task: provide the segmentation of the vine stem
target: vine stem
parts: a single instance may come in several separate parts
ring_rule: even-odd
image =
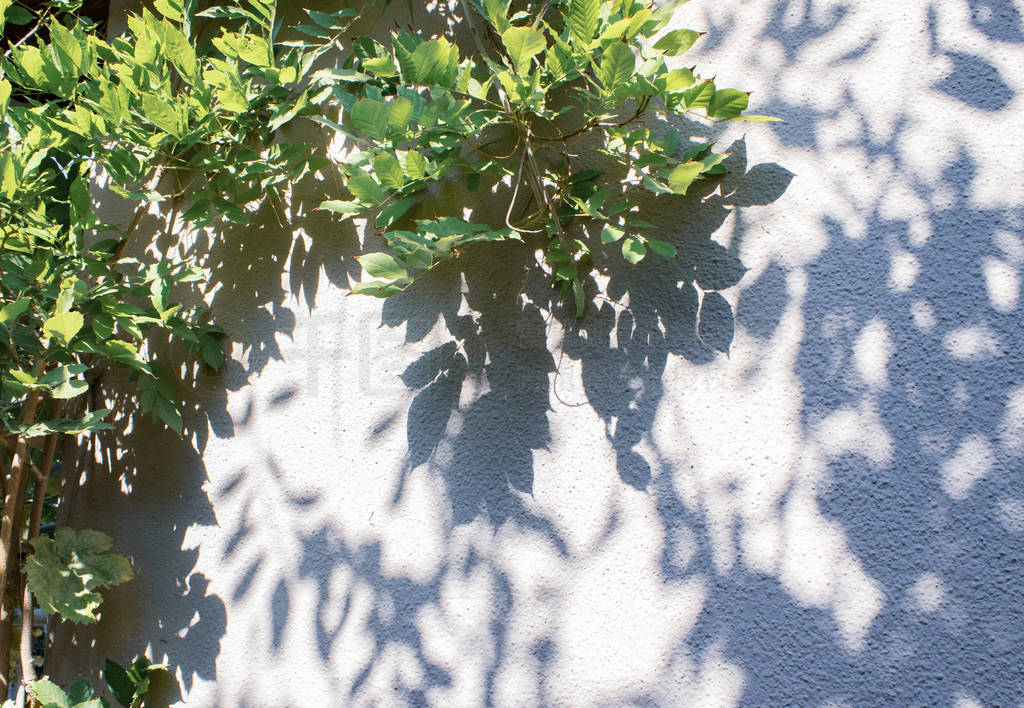
[[[49,481],[50,471],[54,461],[59,434],[53,432],[47,437],[41,469],[33,467],[35,474],[35,488],[29,526],[28,538],[32,539],[39,536],[47,486]],[[31,592],[26,578],[22,577],[22,621],[20,645],[20,657],[23,682],[32,683],[37,677],[32,655],[33,605]],[[52,413],[54,417],[60,417],[59,402]]]
[[[531,145],[531,135],[529,129],[520,127],[520,131],[524,132],[523,154],[526,161],[526,171],[530,187],[538,204],[542,205],[548,211],[554,225],[556,235],[563,249],[569,252],[569,245],[561,226],[557,213],[543,184],[539,167]],[[472,10],[466,0],[460,0],[465,18],[478,51],[483,59],[487,53],[477,33],[476,24],[472,17]],[[490,72],[494,78],[495,84],[504,109],[514,124],[519,128],[519,123],[516,119],[507,94],[493,68],[489,66]]]
[[[31,471],[31,462],[26,437],[19,435],[11,465],[11,478],[7,487],[0,526],[0,590],[2,597],[0,604],[0,694],[7,694],[13,618],[14,593],[9,591],[13,575],[17,570],[17,562],[20,549],[20,534],[25,492],[28,476]],[[24,425],[34,420],[41,401],[41,394],[37,389],[28,393],[19,422]]]

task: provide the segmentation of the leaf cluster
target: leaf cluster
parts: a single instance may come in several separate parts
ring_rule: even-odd
[[[118,703],[125,708],[137,708],[142,705],[142,699],[149,690],[151,679],[150,673],[168,668],[161,664],[152,664],[144,657],[140,657],[126,668],[109,659],[105,661],[104,676],[105,682],[111,694]],[[40,708],[109,708],[109,703],[105,696],[97,695],[92,685],[85,677],[79,676],[66,691],[48,679],[41,679],[33,682],[31,690],[34,699]]]
[[[371,217],[390,250],[361,256],[360,262],[371,279],[355,285],[354,292],[386,297],[405,288],[415,277],[475,241],[538,239],[551,280],[573,298],[579,315],[586,303],[581,281],[590,275],[594,250],[617,242],[624,260],[636,264],[650,251],[671,259],[677,251],[669,239],[655,237],[653,225],[641,217],[638,198],[612,199],[611,194],[639,190],[655,197],[685,194],[694,182],[724,174],[723,155],[714,153],[710,141],[686,142],[674,129],[657,136],[644,124],[645,116],[695,115],[707,121],[773,120],[766,116],[745,115],[750,95],[695,74],[693,68],[671,68],[701,35],[685,28],[665,32],[678,1],[657,7],[635,0],[565,0],[517,11],[509,0],[484,0],[462,4],[476,40],[475,51],[465,54],[445,36],[429,39],[402,30],[392,33],[389,45],[357,37],[347,69],[312,77],[334,89],[322,102],[339,113],[339,121],[321,120],[360,148],[342,166],[351,200],[326,200],[320,207],[346,218]],[[503,181],[514,188],[500,208],[505,223],[473,224],[456,213],[417,219],[416,212],[432,182],[461,179],[469,191],[496,190]],[[577,167],[585,148],[604,157],[602,169]],[[480,136],[503,136],[502,152],[480,141]]]

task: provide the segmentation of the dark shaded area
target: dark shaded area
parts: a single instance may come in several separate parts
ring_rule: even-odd
[[[928,12],[928,22],[933,54],[945,56],[953,63],[952,73],[932,87],[972,107],[989,112],[997,112],[1007,107],[1017,94],[1003,79],[998,69],[981,57],[961,52],[941,49],[938,37],[937,9],[931,5]],[[979,18],[1001,15],[991,5],[1000,3],[984,2],[972,2],[972,20],[977,27]],[[1008,31],[1012,32],[1011,26],[1008,22],[1006,26]]]
[[[77,626],[66,623],[57,624],[47,668],[54,680],[66,686],[82,671],[98,687],[103,685],[98,674],[107,657],[124,665],[140,655],[159,662],[167,655],[174,669],[180,672],[186,693],[196,680],[216,681],[216,662],[226,625],[226,608],[222,599],[209,591],[209,580],[195,569],[199,549],[185,549],[185,533],[193,525],[215,525],[217,521],[202,486],[207,478],[200,451],[180,442],[170,430],[158,429],[135,414],[132,433],[125,434],[124,427],[132,416],[129,406],[115,433],[101,435],[102,461],[87,466],[88,481],[74,496],[68,524],[75,528],[96,528],[114,538],[114,551],[130,557],[135,577],[128,583],[103,591],[102,620],[94,625]],[[169,675],[155,674],[151,700],[169,703],[183,699],[177,684]],[[163,474],[171,468],[176,475]]]
[[[97,32],[102,36],[105,31],[109,12],[110,0],[84,0],[79,10],[75,13],[77,17],[87,18],[97,25]],[[5,53],[10,47],[14,46],[28,35],[33,32],[35,25],[34,21],[24,23],[8,21],[4,24],[2,39],[0,37],[0,54]],[[35,15],[46,10],[47,0],[17,0],[17,4]],[[43,27],[32,36],[48,39],[49,32]]]
[[[966,0],[970,9],[972,25],[983,33],[991,40],[1016,43],[1024,42],[1024,28],[1020,8],[1013,0]]]
[[[736,318],[741,326],[758,338],[766,340],[772,336],[782,317],[788,297],[785,272],[778,264],[773,263],[762,272],[754,283],[743,290],[738,305]]]

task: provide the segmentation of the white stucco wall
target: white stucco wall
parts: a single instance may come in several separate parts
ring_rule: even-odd
[[[633,274],[613,264],[611,285],[629,309],[598,300],[576,334],[535,305],[543,291],[528,283],[529,301],[515,297],[523,253],[500,247],[466,256],[483,273],[460,285],[459,263],[388,303],[346,296],[356,233],[295,205],[293,228],[265,221],[224,234],[211,253],[221,269],[210,302],[236,344],[225,377],[203,379],[187,443],[143,429],[143,446],[122,464],[133,501],[99,485],[82,503],[134,558],[138,578],[114,592],[82,663],[143,651],[176,667],[167,693],[191,706],[483,705],[1010,706],[1024,702],[1024,477],[1024,382],[1020,280],[1024,257],[1024,4],[1010,0],[692,1],[679,12],[679,25],[708,31],[690,58],[722,84],[752,89],[755,108],[784,117],[782,126],[731,126],[723,144],[746,136],[720,194],[678,201],[662,223],[686,248],[680,265],[648,260]],[[725,297],[709,296],[699,338],[694,286],[672,287],[686,268]],[[715,349],[735,328],[728,357]]]

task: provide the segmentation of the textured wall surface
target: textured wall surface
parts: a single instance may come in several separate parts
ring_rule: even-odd
[[[687,61],[723,84],[753,89],[752,106],[788,121],[776,126],[730,126],[720,139],[733,147],[732,172],[715,191],[667,202],[659,224],[682,248],[678,263],[649,258],[634,271],[608,257],[608,299],[595,298],[582,324],[551,310],[542,284],[523,276],[529,253],[502,247],[475,251],[388,303],[346,296],[358,235],[296,199],[282,226],[272,214],[220,236],[210,249],[217,272],[210,303],[236,344],[226,376],[202,380],[188,442],[141,428],[133,434],[140,446],[81,502],[134,558],[138,578],[114,592],[81,663],[143,651],[176,667],[162,690],[192,706],[479,705],[1016,706],[1024,702],[1024,395],[1021,272],[1024,262],[1024,6],[1013,0],[747,0],[693,0],[679,12],[679,25],[708,31]]]

